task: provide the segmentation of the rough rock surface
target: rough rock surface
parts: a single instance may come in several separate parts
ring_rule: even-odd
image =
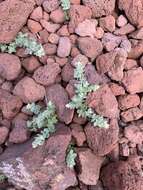
[[[20,73],[21,69],[21,65],[19,57],[15,56],[16,55],[11,55],[7,53],[0,53],[0,75],[5,79],[9,80],[13,80],[17,78]]]
[[[110,127],[107,129],[105,129],[97,127],[93,127],[91,123],[87,124],[85,128],[85,132],[87,137],[87,141],[89,146],[93,151],[96,155],[104,156],[105,155],[112,151],[114,148],[114,147],[118,141],[119,127],[116,119],[112,119],[110,123]]]
[[[87,98],[87,103],[89,106],[90,107],[94,109],[97,113],[102,115],[103,116],[111,118],[117,118],[119,114],[118,105],[118,103],[110,88],[109,89],[108,85],[104,85],[102,86],[101,86],[98,90],[94,92],[89,94]]]
[[[43,190],[46,188],[50,188],[54,190],[64,190],[70,186],[74,186],[76,183],[76,177],[73,170],[68,168],[65,163],[66,150],[70,142],[71,138],[70,130],[62,124],[57,125],[57,132],[47,140],[45,144],[33,150],[31,146],[31,140],[24,144],[12,146],[8,148],[0,158],[0,169],[9,179],[13,183],[18,186],[27,190]]]
[[[32,11],[35,3],[34,0],[25,0],[27,1],[21,0],[7,0],[0,3],[0,43],[8,43],[12,41],[20,30],[26,23],[28,17]]]
[[[39,100],[42,100],[43,99],[45,95],[45,91],[44,87],[36,83],[32,78],[28,77],[25,77],[17,83],[13,91],[13,93],[21,98],[24,103],[30,103],[35,102]]]
[[[58,64],[56,63],[50,63],[52,64],[48,64],[44,66],[39,67],[34,73],[33,77],[37,83],[47,86],[51,85],[51,84],[55,83],[57,75],[59,74],[61,70]]]
[[[83,4],[91,8],[92,12],[94,17],[99,17],[109,15],[112,13],[115,7],[115,0],[83,0]]]
[[[100,170],[103,160],[104,160],[103,157],[98,156],[92,153],[93,152],[89,149],[85,148],[81,149],[83,148],[77,150],[79,159],[79,163],[81,167],[81,171],[79,175],[78,175],[80,182],[81,180],[84,184],[91,185],[96,185],[98,181],[99,177]]]
[[[22,102],[18,96],[15,96],[8,92],[8,91],[0,89],[0,108],[4,117],[8,119],[12,119],[20,110],[20,109],[22,106]]]
[[[119,0],[119,8],[124,11],[126,15],[132,24],[138,27],[142,27],[143,25],[143,4],[142,0]]]
[[[69,101],[68,95],[64,88],[60,85],[59,84],[55,84],[51,86],[46,89],[46,97],[48,101],[52,101],[55,105],[56,107],[57,113],[59,120],[65,122],[67,124],[68,124],[72,121],[74,110],[69,110],[71,109],[66,108],[66,105]]]
[[[105,187],[111,190],[119,190],[120,187],[120,190],[130,190],[128,189],[135,190],[142,190],[143,188],[143,180],[142,173],[141,164],[139,160],[139,157],[131,157],[127,160],[129,161],[120,161],[107,165],[104,169],[103,167],[102,175],[102,179]]]

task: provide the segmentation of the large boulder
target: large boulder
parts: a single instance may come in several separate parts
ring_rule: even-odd
[[[44,145],[37,147],[39,148],[33,149],[31,146],[31,141],[28,141],[27,143],[19,145],[14,145],[8,148],[0,157],[0,169],[9,179],[9,181],[18,186],[27,190],[43,190],[47,189],[58,190],[65,190],[70,186],[74,186],[76,183],[76,177],[74,171],[66,166],[65,159],[67,149],[71,139],[71,135],[70,131],[67,127],[60,123],[57,127],[57,132],[53,135],[46,141]]]
[[[0,3],[0,43],[10,43],[15,38],[17,34],[20,30],[26,23],[28,17],[32,11],[34,7],[35,1],[33,0],[7,0]]]

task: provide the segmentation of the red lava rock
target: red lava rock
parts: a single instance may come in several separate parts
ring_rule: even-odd
[[[130,34],[130,37],[135,38],[133,39],[143,40],[143,28],[140,28],[134,32]]]
[[[85,55],[79,54],[78,55],[74,57],[71,63],[71,65],[76,66],[76,63],[80,62],[81,63],[85,65],[90,61],[88,59]]]
[[[139,67],[138,66],[137,61],[133,59],[127,59],[124,67],[125,70],[129,70],[135,68]]]
[[[110,88],[109,89],[108,85],[104,85],[102,86],[98,89],[98,90],[94,92],[89,94],[87,98],[87,102],[88,106],[92,108],[99,114],[106,117],[111,118],[117,118],[119,114],[118,105],[118,103]]]
[[[87,139],[88,145],[93,151],[95,154],[96,155],[102,156],[106,155],[111,152],[114,148],[118,140],[119,129],[117,120],[113,119],[110,123],[110,127],[107,129],[105,129],[97,127],[93,127],[91,123],[88,123],[85,127],[85,131]]]
[[[98,181],[96,185],[94,186],[89,186],[89,190],[104,190],[103,187],[102,183],[100,182],[102,181]]]
[[[79,163],[81,167],[81,171],[79,175],[78,175],[80,182],[81,180],[84,184],[89,185],[96,185],[98,181],[99,177],[100,169],[103,161],[103,157],[100,157],[94,154],[93,154],[91,150],[87,148],[81,148],[77,150],[79,159]]]
[[[71,140],[71,136],[70,131],[67,127],[60,123],[57,127],[57,132],[46,141],[44,145],[37,147],[39,148],[33,149],[31,146],[31,141],[21,144],[9,147],[4,153],[0,155],[0,169],[10,180],[14,185],[18,186],[27,190],[39,190],[47,188],[47,187],[54,190],[62,190],[66,189],[71,186],[75,186],[77,183],[76,177],[74,171],[66,166],[65,159],[66,155],[66,151]]]
[[[49,34],[45,28],[44,30],[43,30],[39,32],[40,38],[40,40],[42,44],[47,43],[48,43],[48,40]]]
[[[30,18],[36,21],[40,21],[42,19],[43,15],[43,11],[41,6],[37,7],[33,10],[33,11],[30,16]]]
[[[58,24],[54,24],[43,19],[41,20],[40,21],[40,22],[44,29],[45,28],[48,32],[52,33],[55,33],[60,27],[60,25]]]
[[[44,66],[39,67],[34,73],[33,77],[37,83],[47,86],[51,85],[51,84],[55,83],[57,75],[59,74],[61,70],[58,64],[56,63],[52,63],[48,64]]]
[[[128,145],[124,143],[123,142],[120,146],[120,155],[126,157],[128,157],[130,154],[130,150]]]
[[[49,1],[45,0],[44,1],[42,4],[45,11],[49,13],[50,12],[54,11],[55,10],[59,7],[60,2],[57,0],[47,0]]]
[[[133,45],[132,46],[131,51],[129,53],[128,58],[135,59],[139,58],[143,53],[143,40],[139,40],[138,43],[137,43]]]
[[[57,50],[57,46],[55,44],[47,43],[43,45],[44,51],[45,49],[45,54],[48,55],[54,55],[55,54]]]
[[[72,135],[76,142],[77,146],[82,146],[85,141],[86,141],[86,137],[82,127],[78,124],[71,124],[70,126],[72,129],[71,134],[72,132]]]
[[[114,61],[114,65],[112,66],[108,72],[108,76],[113,80],[117,81],[121,81],[124,75],[123,71],[125,63],[127,58],[127,54],[123,49],[119,48],[116,50],[116,56]]]
[[[99,55],[100,55],[103,49],[102,43],[98,40],[95,38],[85,37],[82,37],[78,38],[78,46],[82,53],[86,56],[90,58],[94,59]]]
[[[42,27],[39,23],[39,22],[29,19],[28,20],[27,25],[29,29],[32,33],[37,33],[41,31],[42,29]]]
[[[99,19],[99,23],[100,27],[102,27],[104,31],[106,31],[113,32],[115,29],[115,18],[111,15],[104,17]]]
[[[26,58],[22,61],[22,65],[26,70],[27,72],[32,73],[39,67],[40,67],[40,64],[37,58],[33,56],[29,56],[31,57]]]
[[[28,77],[25,77],[17,83],[13,91],[13,93],[21,98],[24,103],[30,103],[35,102],[39,100],[42,100],[43,99],[45,95],[45,91],[44,87],[36,83],[32,78]]]
[[[99,73],[103,74],[109,71],[110,71],[111,68],[114,64],[115,59],[116,55],[116,52],[115,51],[111,51],[111,52],[99,55],[96,60],[96,66]]]
[[[67,25],[63,25],[57,32],[58,35],[63,36],[69,36],[70,34],[68,30]]]
[[[143,180],[142,173],[141,164],[139,160],[139,157],[135,156],[137,157],[128,157],[130,158],[126,161],[116,161],[118,162],[108,164],[107,166],[103,168],[102,173],[102,180],[105,187],[111,190],[130,190],[128,189],[135,190],[142,190],[143,186],[142,178]]]
[[[53,44],[58,44],[59,40],[59,36],[55,33],[51,33],[48,38],[48,41]]]
[[[127,17],[133,25],[137,26],[139,28],[143,26],[143,4],[141,0],[119,0],[119,8],[124,11]]]
[[[125,25],[120,28],[115,30],[114,34],[117,35],[126,35],[134,31],[135,29],[136,28],[132,25],[128,23],[128,24]]]
[[[59,44],[57,50],[57,54],[58,56],[63,58],[69,56],[71,49],[71,43],[69,38],[67,37],[60,37],[59,42]]]
[[[13,88],[13,84],[11,82],[7,81],[3,83],[1,87],[2,89],[7,91],[11,92]]]
[[[143,71],[141,67],[133,69],[132,69],[126,72],[124,72],[124,76],[123,81],[122,79],[123,84],[128,92],[132,94],[143,92],[143,82],[142,84],[143,78]]]
[[[86,123],[86,118],[79,117],[77,113],[75,112],[73,119],[73,122],[77,124],[82,125]]]
[[[1,89],[0,92],[0,108],[4,117],[8,119],[12,119],[20,110],[20,109],[22,106],[22,102],[18,96],[15,96],[11,94],[7,91]]]
[[[124,122],[128,122],[140,119],[143,115],[143,112],[137,107],[133,107],[135,108],[131,108],[126,111],[123,111],[121,114],[122,119]]]
[[[101,39],[103,37],[104,33],[104,31],[101,27],[97,27],[96,29],[95,36],[97,39]]]
[[[70,30],[74,30],[75,28],[75,26],[76,28],[78,24],[87,19],[90,19],[92,15],[91,9],[86,6],[82,5],[72,5],[70,9],[69,15],[70,17],[70,21],[69,26]]]
[[[21,71],[21,64],[19,58],[17,56],[6,53],[0,53],[0,75],[5,79],[9,80],[13,80],[17,78]]]
[[[127,20],[124,15],[120,15],[117,19],[116,22],[119,27],[122,27],[126,25],[128,21]]]
[[[0,129],[0,145],[4,143],[5,142],[8,135],[9,131],[7,127],[1,126]]]
[[[7,0],[1,3],[0,4],[0,43],[10,43],[15,37],[20,30],[26,23],[28,17],[32,11],[35,3],[34,0],[21,1],[17,0],[10,0],[12,1]],[[12,10],[12,15],[11,13]]]
[[[140,103],[140,99],[138,95],[137,94],[131,95],[132,94],[127,95],[127,94],[123,96],[119,96],[118,101],[119,108],[122,110],[126,110],[126,109],[138,106]]]
[[[134,143],[137,144],[142,144],[143,142],[143,135],[142,131],[143,127],[142,122],[140,123],[135,123],[130,125],[126,127],[125,127],[124,131],[124,135],[129,141]]]
[[[89,37],[94,37],[94,36],[96,32],[96,27],[98,23],[97,20],[93,19],[86,19],[86,20],[78,24],[78,25],[75,29],[75,33],[82,37],[91,36]]]
[[[29,132],[27,126],[27,121],[22,119],[19,119],[14,122],[14,126],[11,132],[10,133],[9,138],[9,142],[12,143],[22,143],[26,141],[27,139],[28,141],[29,136]]]
[[[114,95],[115,96],[124,95],[125,93],[125,91],[123,87],[115,83],[110,83],[109,86],[111,90]]]
[[[97,1],[93,0],[83,0],[83,4],[91,8],[93,15],[93,16],[98,18],[99,17],[109,15],[114,11],[115,5],[115,0],[95,0]]]
[[[111,51],[115,49],[117,47],[118,47],[121,42],[123,37],[117,36],[111,33],[105,33],[102,39],[102,43],[106,50],[110,52]]]
[[[59,9],[55,9],[57,10],[51,12],[50,17],[50,18],[54,23],[58,23],[59,24],[64,22],[65,20],[65,15],[62,9],[60,7]]]
[[[61,77],[62,75],[62,80],[66,82],[68,82],[74,78],[74,71],[72,66],[70,66],[72,65],[67,63],[63,68],[62,70]]]
[[[66,109],[66,105],[69,101],[68,95],[64,88],[60,85],[59,84],[55,84],[51,86],[46,89],[46,97],[48,101],[52,101],[55,104],[57,113],[59,120],[66,123],[67,124],[69,124],[72,120],[74,112],[75,111],[67,108]]]

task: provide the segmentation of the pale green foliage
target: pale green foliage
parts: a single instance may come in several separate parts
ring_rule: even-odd
[[[72,101],[65,106],[71,109],[76,109],[79,116],[86,118],[87,118],[92,122],[94,126],[97,126],[103,128],[108,128],[108,124],[106,119],[105,119],[101,116],[97,114],[90,108],[88,106],[86,103],[86,100],[88,93],[95,91],[99,88],[99,85],[93,85],[89,84],[89,83],[86,79],[85,75],[84,66],[83,64],[79,62],[79,63],[76,64],[76,67],[74,73],[74,77],[77,81],[77,84],[75,84],[75,96],[73,96]]]
[[[55,125],[57,122],[57,116],[55,111],[55,107],[51,101],[49,101],[45,110],[43,111],[42,112],[42,108],[34,103],[30,104],[28,104],[26,108],[34,114],[35,114],[31,121],[27,121],[27,127],[28,127],[30,131],[32,131],[36,132],[40,130],[40,132],[35,138],[35,139],[32,144],[33,148],[35,148],[40,145],[42,145],[45,141],[50,135],[50,134],[55,132]]]
[[[76,164],[75,160],[77,156],[77,154],[74,149],[72,145],[69,145],[67,152],[66,159],[66,163],[69,168],[73,168]]]
[[[61,6],[65,14],[66,19],[68,20],[69,19],[67,11],[70,9],[70,0],[60,0],[61,2]]]
[[[4,174],[0,173],[0,183],[3,183],[7,178]]]
[[[24,48],[26,49],[26,53],[30,54],[31,56],[32,54],[39,57],[46,55],[45,54],[44,50],[41,44],[37,43],[37,41],[33,38],[28,37],[28,34],[24,34],[20,32],[17,36],[14,41],[9,44],[0,44],[0,51],[2,52],[6,52],[12,54],[10,53],[14,53],[16,52],[16,48],[19,47]]]

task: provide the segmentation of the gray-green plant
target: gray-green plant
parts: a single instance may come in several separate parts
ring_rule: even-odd
[[[66,159],[66,163],[68,167],[72,169],[76,164],[75,160],[77,156],[77,152],[76,154],[74,147],[70,144],[67,151]]]
[[[34,115],[32,119],[32,120],[27,121],[27,126],[29,130],[35,132],[39,132],[39,134],[37,134],[33,142],[32,143],[33,148],[35,148],[40,145],[42,145],[45,141],[45,140],[49,138],[50,134],[54,133],[55,131],[55,126],[57,122],[57,117],[55,108],[54,104],[50,101],[49,101],[45,110],[42,110],[42,107],[33,103],[29,104],[26,106],[27,110],[31,111]]]
[[[20,31],[14,41],[8,44],[0,44],[0,51],[2,52],[6,52],[12,54],[10,53],[15,53],[17,48],[20,47],[20,48],[24,48],[27,50],[25,50],[27,54],[34,55],[40,57],[44,56],[45,54],[44,48],[43,48],[41,44],[37,42],[34,38],[30,37],[29,38],[27,33],[25,33],[25,34],[21,32]]]
[[[65,16],[66,20],[69,20],[68,12],[67,12],[70,8],[70,0],[60,0],[62,9],[63,9]]]
[[[7,178],[4,174],[0,173],[0,183],[3,183]]]
[[[93,123],[93,126],[97,126],[101,128],[108,128],[109,126],[108,122],[107,121],[104,117],[99,115],[96,113],[95,113],[93,109],[89,107],[88,106],[86,103],[86,99],[89,93],[95,91],[101,87],[98,85],[90,85],[85,76],[85,71],[84,67],[85,67],[82,63],[78,62],[74,71],[74,77],[77,81],[77,83],[75,85],[75,94],[72,99],[66,106],[67,107],[71,109],[76,109],[79,117],[87,118],[89,121]]]

